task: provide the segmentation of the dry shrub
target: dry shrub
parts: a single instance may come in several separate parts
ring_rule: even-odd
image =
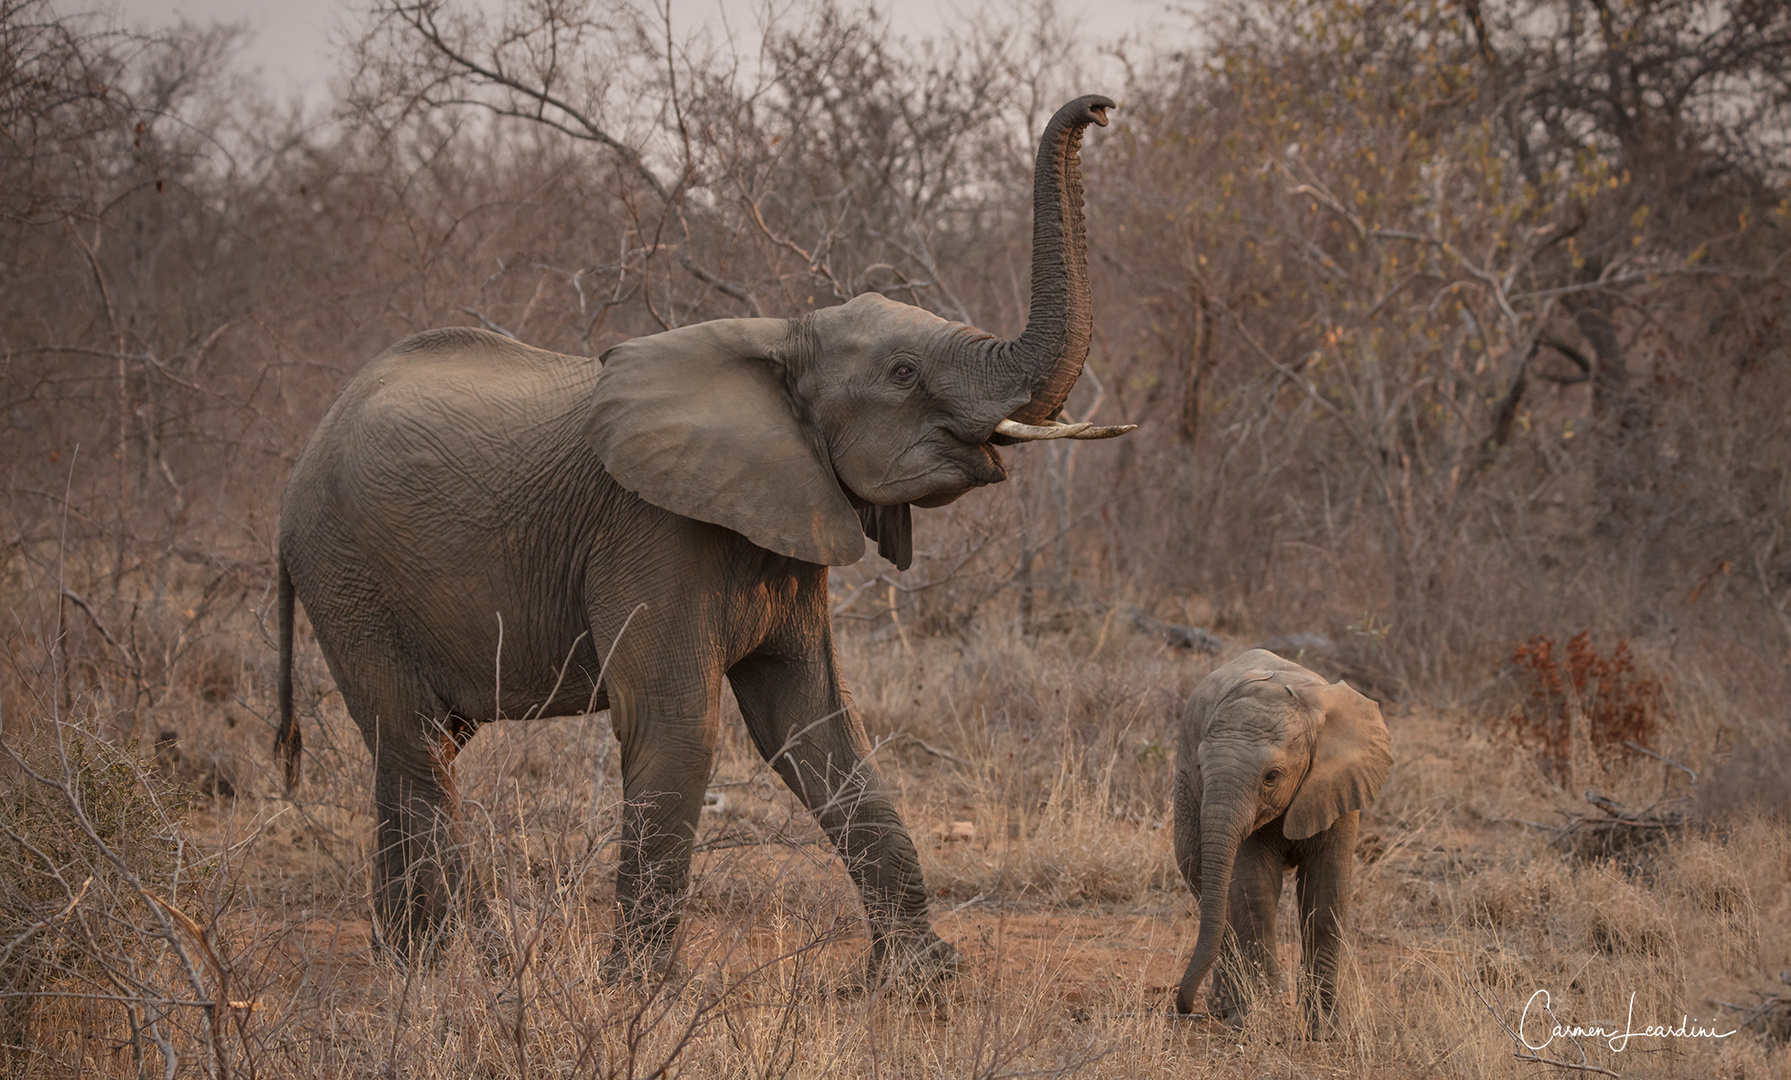
[[[1469,875],[1461,886],[1466,914],[1477,924],[1522,940],[1532,940],[1531,935],[1545,926],[1556,904],[1573,891],[1561,879],[1558,866],[1549,861],[1537,861],[1508,872]]]
[[[1595,951],[1615,957],[1654,961],[1674,959],[1679,946],[1675,927],[1665,914],[1652,890],[1609,863],[1590,867],[1575,876],[1576,891],[1570,917],[1579,923],[1585,944]]]
[[[1495,940],[1483,946],[1476,952],[1472,969],[1473,976],[1482,984],[1500,990],[1515,990],[1529,982],[1534,973],[1531,961],[1525,954]]]
[[[1138,903],[1152,891],[1170,887],[1181,881],[1172,866],[1168,823],[1162,816],[1143,819],[1127,814],[1112,789],[1112,761],[1092,780],[1086,779],[1080,753],[1065,746],[1060,770],[1036,800],[1014,801],[993,773],[980,778],[981,797],[972,802],[971,823],[979,835],[960,839],[947,828],[934,833],[935,841],[922,851],[930,882],[940,895],[962,900],[994,898],[1040,902],[1063,907]]]
[[[960,901],[978,896],[1026,899],[1053,904],[1128,903],[1172,879],[1168,800],[1173,781],[1173,750],[1182,701],[1213,661],[1175,650],[1105,614],[1066,622],[1061,632],[1027,636],[1017,624],[985,621],[968,637],[912,637],[907,646],[883,631],[842,636],[842,664],[870,733],[920,781],[910,781],[905,794],[923,815],[916,828],[934,885]],[[930,841],[936,826],[949,837],[952,822],[970,822],[974,838]]]
[[[149,1039],[157,1037],[161,1023],[146,1017],[144,999],[161,995],[165,980],[179,975],[164,968],[154,955],[169,931],[166,903],[184,903],[198,884],[182,827],[187,795],[164,780],[133,747],[121,748],[95,737],[88,727],[49,719],[25,741],[12,733],[0,755],[0,904],[0,1060],[26,1072],[36,1065],[32,1029],[43,995],[73,995],[88,1012],[128,1011],[134,1027],[147,1023]]]
[[[1734,846],[1707,836],[1688,836],[1672,847],[1670,876],[1677,899],[1686,904],[1693,916],[1712,930],[1717,960],[1725,973],[1742,979],[1762,966],[1763,939],[1760,910],[1746,869],[1734,860]],[[1754,849],[1754,860],[1767,862],[1786,860],[1784,838],[1765,828],[1740,842]]]
[[[1662,725],[1667,702],[1665,682],[1639,673],[1627,640],[1619,640],[1609,656],[1601,655],[1591,641],[1590,630],[1582,630],[1567,640],[1563,656],[1557,656],[1558,641],[1541,634],[1515,645],[1505,663],[1528,688],[1526,700],[1506,716],[1493,720],[1491,729],[1536,758],[1549,776],[1571,786],[1576,739],[1584,738],[1601,763],[1635,758],[1639,748],[1648,749]]]

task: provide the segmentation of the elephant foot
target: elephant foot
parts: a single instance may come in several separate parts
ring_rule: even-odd
[[[1339,1027],[1338,1000],[1334,976],[1315,977],[1303,974],[1296,986],[1296,1002],[1302,1018],[1306,1038],[1316,1041],[1324,1041],[1336,1036]]]
[[[404,967],[417,962],[428,966],[440,960],[451,943],[464,932],[483,930],[490,925],[489,910],[480,878],[457,871],[446,877],[424,865],[389,877],[376,887],[372,925],[374,944],[389,961]]]
[[[1229,987],[1225,993],[1215,993],[1208,998],[1209,1015],[1224,1022],[1227,1027],[1233,1030],[1241,1029],[1254,1004],[1261,995],[1261,990],[1257,994],[1239,993],[1237,987]]]
[[[1242,1028],[1248,1015],[1259,1005],[1279,1003],[1284,993],[1282,977],[1278,971],[1252,965],[1240,971],[1224,972],[1211,989],[1208,999],[1209,1012],[1235,1031]]]
[[[967,962],[958,949],[929,929],[924,934],[889,938],[884,941],[881,949],[874,948],[867,972],[873,984],[892,983],[908,985],[937,985],[954,978],[964,970]]]
[[[372,940],[379,954],[389,963],[401,970],[407,970],[413,965],[429,967],[441,960],[455,935],[455,920],[447,918],[423,919],[396,919],[376,917],[372,920]]]
[[[955,946],[929,930],[923,935],[890,936],[874,944],[861,981],[856,980],[840,987],[841,996],[857,996],[891,990],[920,1004],[929,1004],[940,1011],[946,1008],[946,986],[968,966],[965,958]]]
[[[627,987],[650,996],[677,993],[691,978],[686,966],[670,948],[645,948],[631,951],[617,945],[599,966],[599,978],[606,986]]]
[[[1310,1041],[1329,1041],[1337,1035],[1339,1026],[1335,1010],[1331,1009],[1307,1007],[1302,1010],[1304,1017],[1304,1035]]]

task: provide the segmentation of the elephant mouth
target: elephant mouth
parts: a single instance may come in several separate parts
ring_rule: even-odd
[[[935,507],[952,501],[973,489],[1007,480],[1007,472],[996,449],[988,444],[961,443],[955,439],[936,440],[930,452],[914,452],[902,455],[878,486],[887,501],[905,502],[922,507]],[[904,465],[914,465],[913,471],[895,472]]]
[[[931,490],[925,494],[907,500],[914,506],[930,509],[944,506],[955,501],[976,488],[1002,482],[1007,479],[1008,473],[996,447],[988,443],[967,443],[954,441],[957,452],[952,454],[954,471],[959,474],[955,482],[942,482],[936,477]]]
[[[1005,481],[1009,475],[996,448],[990,444],[965,441],[953,435],[947,427],[934,428],[930,435],[895,455],[879,473],[860,483],[847,483],[851,465],[835,471],[842,487],[855,505],[880,506],[908,505],[934,509],[951,503],[974,489]]]

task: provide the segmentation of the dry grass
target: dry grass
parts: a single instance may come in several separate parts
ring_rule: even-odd
[[[240,797],[199,801],[179,822],[189,872],[179,903],[195,930],[163,933],[127,889],[66,921],[140,925],[130,965],[169,1002],[121,1005],[90,968],[64,967],[15,1066],[18,1076],[161,1074],[166,1062],[149,1031],[178,1054],[173,1074],[333,1077],[708,1076],[1534,1076],[1493,1014],[1513,1025],[1538,989],[1563,1023],[1622,1023],[1633,992],[1636,1025],[1699,1017],[1727,1032],[1756,997],[1791,960],[1791,826],[1757,810],[1737,810],[1645,849],[1627,863],[1575,860],[1544,826],[1584,809],[1467,716],[1389,708],[1400,760],[1379,804],[1366,814],[1343,1029],[1323,1043],[1291,1037],[1291,1005],[1268,1001],[1241,1032],[1168,1017],[1170,989],[1194,940],[1192,901],[1172,870],[1167,805],[1172,725],[1183,696],[1211,664],[1093,619],[1032,640],[992,625],[966,639],[916,637],[858,626],[843,634],[843,660],[922,852],[941,928],[972,960],[943,1002],[848,994],[866,945],[852,888],[813,824],[763,767],[731,711],[712,786],[723,798],[705,821],[684,945],[690,983],[654,997],[602,984],[596,971],[609,946],[617,778],[612,738],[599,718],[496,725],[480,732],[458,766],[479,865],[490,868],[492,923],[456,942],[437,965],[407,971],[379,958],[367,922],[368,762],[316,656],[307,656],[300,681],[312,760],[298,801],[279,796],[262,723],[227,725],[197,687],[180,736],[235,770]],[[1622,1053],[1582,1037],[1585,1061],[1627,1076],[1765,1077],[1791,1074],[1791,1049],[1751,1029],[1721,1040],[1634,1039]],[[1663,750],[1686,761],[1730,732],[1719,700],[1684,689]],[[1650,761],[1600,774],[1602,789],[1636,806],[1683,789],[1683,773]],[[266,714],[260,664],[239,668],[240,709]],[[1579,1064],[1580,1048],[1558,1039],[1542,1056]],[[198,982],[182,975],[175,946],[197,959]],[[195,1002],[222,997],[215,1030]]]

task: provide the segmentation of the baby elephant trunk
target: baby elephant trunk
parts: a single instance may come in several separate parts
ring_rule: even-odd
[[[1244,797],[1214,797],[1209,787],[1208,796],[1203,799],[1200,833],[1200,919],[1197,943],[1177,991],[1176,1006],[1178,1013],[1186,1014],[1194,1012],[1198,989],[1217,961],[1223,945],[1228,918],[1229,887],[1237,853],[1254,820],[1255,801]]]

